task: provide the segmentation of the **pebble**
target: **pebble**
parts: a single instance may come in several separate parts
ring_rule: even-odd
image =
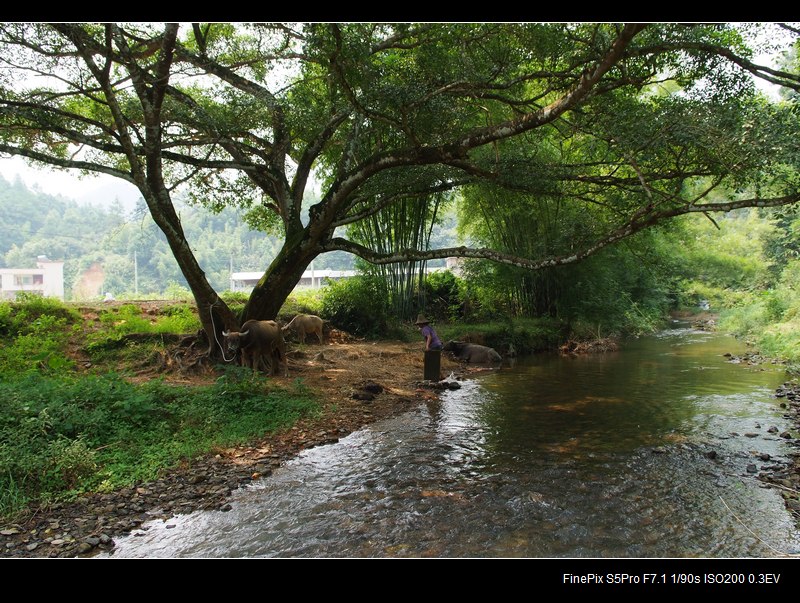
[[[746,469],[748,473],[757,473],[758,470],[756,465],[754,464],[748,464]]]

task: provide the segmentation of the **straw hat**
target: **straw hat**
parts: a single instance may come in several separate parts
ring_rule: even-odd
[[[416,325],[427,324],[429,323],[429,320],[423,315],[425,314],[420,313],[417,318],[417,319],[414,324]]]

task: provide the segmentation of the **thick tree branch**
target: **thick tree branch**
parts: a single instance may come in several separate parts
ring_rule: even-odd
[[[643,56],[678,51],[698,51],[722,57],[760,78],[771,83],[796,90],[800,90],[800,74],[793,73],[754,63],[750,60],[740,56],[727,48],[711,44],[691,42],[681,42],[673,44],[663,44],[649,45],[629,52],[629,56]]]
[[[307,183],[312,167],[327,144],[339,127],[350,115],[350,111],[340,111],[331,117],[327,124],[322,128],[316,138],[307,145],[299,161],[292,187],[294,194],[294,203],[298,206],[302,199],[302,195]]]
[[[340,250],[349,252],[371,263],[379,265],[411,261],[423,261],[453,257],[460,257],[476,259],[485,259],[500,263],[534,270],[576,263],[619,241],[623,240],[644,229],[676,216],[693,213],[726,212],[749,207],[780,207],[800,202],[800,192],[785,196],[766,199],[755,198],[736,201],[686,205],[671,209],[648,213],[640,216],[635,215],[630,221],[612,231],[602,238],[578,251],[569,254],[534,260],[488,248],[455,247],[429,250],[408,249],[389,253],[378,253],[362,245],[343,238],[334,238],[324,245],[324,251]]]

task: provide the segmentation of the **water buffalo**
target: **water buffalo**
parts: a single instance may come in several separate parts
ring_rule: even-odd
[[[283,333],[293,332],[297,337],[301,343],[305,343],[306,336],[312,333],[316,334],[320,344],[324,344],[323,329],[323,320],[319,317],[314,315],[298,314],[283,328]]]
[[[502,361],[502,357],[492,348],[476,344],[454,341],[449,341],[443,346],[443,350],[452,352],[457,359],[463,362],[472,363],[494,363]]]
[[[239,332],[223,331],[228,353],[235,354],[241,350],[241,360],[242,366],[247,366],[257,371],[262,367],[271,374],[277,374],[278,364],[282,362],[284,366],[284,375],[288,377],[288,365],[285,342],[281,328],[275,321],[269,321],[247,320]]]

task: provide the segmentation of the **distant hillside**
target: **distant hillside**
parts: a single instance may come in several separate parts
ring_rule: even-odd
[[[38,254],[65,261],[65,288],[68,298],[73,298],[73,288],[80,283],[74,294],[91,297],[100,273],[103,279],[101,290],[117,295],[163,295],[170,286],[185,286],[185,282],[163,236],[150,217],[142,202],[133,212],[127,212],[119,202],[106,207],[80,205],[73,201],[31,190],[19,179],[12,183],[0,177],[0,267],[33,267]],[[211,284],[218,290],[227,290],[231,271],[263,271],[279,251],[279,239],[261,232],[253,231],[241,219],[235,210],[227,209],[218,214],[184,204],[179,210],[187,237]],[[314,262],[315,269],[353,269],[353,256],[338,252],[323,255]]]

